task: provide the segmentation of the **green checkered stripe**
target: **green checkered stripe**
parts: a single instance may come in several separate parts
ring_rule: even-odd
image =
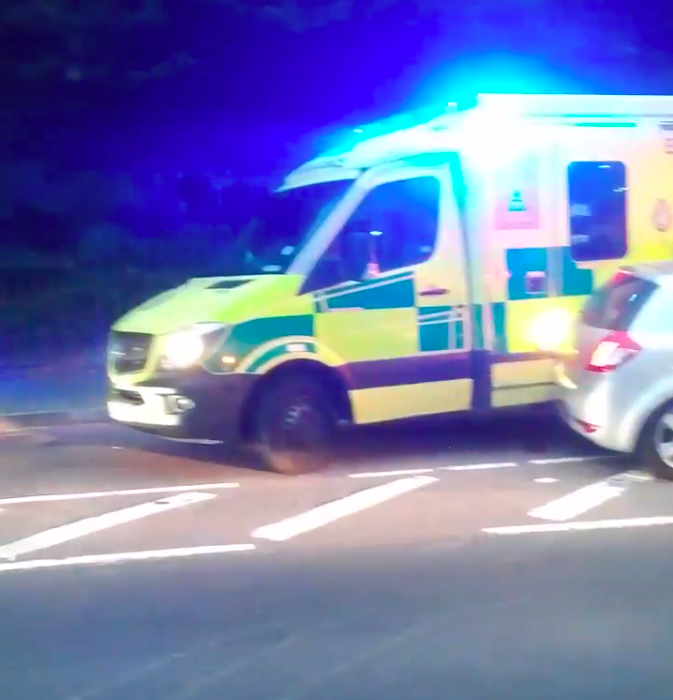
[[[467,327],[468,319],[474,331],[474,349],[484,348],[483,329],[483,310],[481,305],[465,306],[438,305],[426,307],[416,305],[413,272],[404,272],[370,280],[349,283],[335,290],[318,291],[313,294],[314,314],[254,319],[235,326],[226,340],[227,352],[242,358],[263,343],[292,336],[315,337],[314,319],[316,314],[343,309],[362,309],[364,313],[374,310],[416,309],[418,340],[421,353],[461,351],[467,347]],[[545,272],[548,280],[561,280],[560,288],[554,291],[560,296],[582,296],[590,294],[593,288],[593,271],[578,269],[571,257],[569,247],[546,248],[509,249],[506,253],[510,274],[507,299],[510,301],[550,297],[550,290],[546,287],[540,292],[526,288],[525,276],[527,272]],[[506,301],[492,304],[496,352],[507,353],[506,321]],[[275,347],[254,363],[256,367],[284,352],[283,347]],[[212,371],[222,371],[214,366]]]
[[[546,298],[550,296],[550,290],[546,284],[542,291],[526,289],[526,273],[533,272],[545,273],[548,281],[555,280],[560,280],[559,288],[555,290],[557,296],[584,296],[589,294],[594,290],[593,271],[578,268],[572,259],[569,247],[551,247],[543,248],[510,249],[506,251],[506,259],[507,267],[511,275],[508,282],[508,300],[512,301],[539,298]]]
[[[506,262],[510,275],[508,282],[507,301],[519,301],[531,299],[586,296],[592,293],[594,286],[594,275],[592,270],[578,268],[571,256],[570,247],[510,249],[506,250]],[[494,330],[494,352],[501,353],[508,353],[508,341],[506,331],[506,320],[507,306],[506,302],[496,302],[491,305]],[[476,330],[475,348],[484,348],[483,327],[483,308],[479,305],[473,309],[473,326]],[[526,274],[530,272],[538,272],[546,274],[547,283],[537,290],[526,285]]]
[[[416,308],[419,347],[421,352],[457,351],[465,348],[465,319],[463,307],[444,305],[422,307],[417,305],[412,271],[360,282],[353,282],[334,291],[317,292],[314,296],[314,306],[316,313],[327,313],[334,310],[353,308],[360,308],[366,311]]]

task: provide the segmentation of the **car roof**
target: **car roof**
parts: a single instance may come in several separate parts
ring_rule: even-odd
[[[630,270],[636,275],[646,279],[663,281],[661,278],[669,278],[673,281],[673,261],[664,261],[666,262],[644,263],[631,266],[626,266],[622,269]],[[665,280],[669,283],[669,279]]]

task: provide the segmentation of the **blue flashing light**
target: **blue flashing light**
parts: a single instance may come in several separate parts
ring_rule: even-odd
[[[338,134],[330,140],[334,145],[323,151],[323,155],[332,156],[348,151],[361,142],[377,136],[381,136],[427,123],[443,115],[459,112],[466,108],[470,108],[475,104],[474,100],[464,106],[457,102],[446,103],[441,106],[434,106],[422,108],[408,112],[394,115],[370,124],[352,127],[345,133]]]
[[[370,235],[376,237],[383,235],[383,232],[381,231],[375,230],[377,231],[370,231]]]

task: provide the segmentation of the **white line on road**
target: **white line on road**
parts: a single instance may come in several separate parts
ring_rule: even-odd
[[[386,477],[410,475],[430,473],[436,470],[433,468],[420,468],[418,469],[405,469],[385,471],[359,472],[360,473],[349,474],[349,478],[367,478]]]
[[[268,525],[259,528],[252,533],[254,537],[278,541],[284,541],[303,533],[310,531],[352,514],[380,504],[395,497],[438,481],[435,477],[419,476],[398,480],[360,491],[335,501],[324,504],[296,516]]]
[[[383,471],[359,472],[360,473],[349,474],[349,478],[368,478],[387,477],[411,475],[424,474],[431,473],[440,470],[461,471],[485,470],[520,466],[518,462],[504,462],[502,463],[481,463],[439,467],[435,468],[428,468],[406,469]]]
[[[117,553],[97,555],[88,555],[56,559],[39,559],[10,563],[0,564],[0,573],[12,571],[64,567],[82,565],[102,565],[134,561],[141,561],[176,558],[181,558],[256,550],[255,544],[232,544],[227,545],[198,546],[194,547]]]
[[[519,463],[515,462],[503,462],[501,463],[491,463],[475,464],[461,465],[441,467],[442,470],[455,471],[463,471],[484,470],[506,468],[519,466]]]
[[[587,511],[623,494],[627,488],[626,484],[619,485],[607,479],[581,488],[549,502],[528,512],[530,517],[548,520],[562,521],[569,520]]]
[[[666,525],[673,525],[673,516],[655,516],[649,517],[592,521],[578,521],[567,523],[551,523],[535,525],[508,526],[484,528],[483,532],[488,534],[503,535],[513,535],[552,532],[583,531],[606,529],[623,529],[631,527],[648,527]]]
[[[238,483],[223,482],[210,484],[195,484],[120,490],[50,494],[42,494],[14,497],[0,498],[0,504],[5,505],[28,503],[49,502],[112,497],[170,493],[182,493],[192,491],[219,490],[239,487]]]
[[[579,462],[584,462],[602,460],[614,459],[620,455],[589,455],[587,456],[571,456],[540,459],[534,459],[528,460],[529,464],[543,465],[550,464],[555,464]]]
[[[173,509],[190,505],[215,498],[214,494],[193,492],[181,494],[164,499],[134,506],[77,521],[61,526],[49,529],[28,537],[16,541],[0,548],[0,559],[15,559],[17,556],[56,545],[116,526],[137,520]]]
[[[432,473],[436,471],[475,471],[517,467],[529,465],[545,465],[615,459],[620,455],[591,455],[589,456],[570,456],[528,460],[524,462],[479,463],[458,465],[452,465],[434,468],[423,468],[360,472],[349,474],[349,478],[378,478]]]

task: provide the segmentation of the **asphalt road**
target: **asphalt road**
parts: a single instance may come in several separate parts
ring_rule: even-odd
[[[110,426],[75,428],[2,440],[0,451],[0,695],[3,700],[155,700],[239,700],[467,698],[472,699],[670,699],[672,628],[671,611],[673,487],[648,480],[632,462],[593,450],[550,419],[539,416],[410,430],[385,430],[355,435],[335,467],[312,475],[290,478],[258,472],[215,447],[163,442]]]

